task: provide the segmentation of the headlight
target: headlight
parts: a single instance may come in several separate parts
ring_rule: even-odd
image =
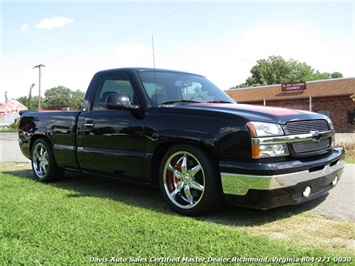
[[[284,135],[284,133],[280,125],[278,124],[269,123],[259,122],[248,122],[247,124],[250,130],[252,137],[256,137],[273,136],[277,136]]]
[[[252,139],[252,158],[257,159],[261,158],[265,158],[285,156],[289,155],[287,144],[281,143],[283,144],[261,144],[258,140],[264,137],[282,136],[284,133],[280,125],[278,124],[258,122],[248,122],[247,125],[249,129]]]

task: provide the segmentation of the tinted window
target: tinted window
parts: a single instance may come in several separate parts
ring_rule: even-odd
[[[139,75],[145,89],[145,90],[153,105],[159,105],[165,102],[180,101],[210,102],[234,102],[230,97],[203,76],[176,72],[172,72],[146,71],[148,72],[143,72]]]
[[[96,91],[92,110],[106,110],[105,103],[108,96],[115,93],[129,95],[131,102],[135,102],[134,92],[133,88],[127,76],[121,73],[117,74],[107,75],[103,76],[99,84],[97,91]]]

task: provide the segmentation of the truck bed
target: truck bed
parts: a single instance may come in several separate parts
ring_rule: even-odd
[[[76,124],[80,111],[29,111],[22,113],[21,122],[19,125],[19,136],[20,148],[25,156],[30,159],[31,158],[29,145],[33,132],[38,136],[44,135],[48,137],[53,145],[53,149],[55,156],[60,163],[59,167],[78,169],[79,168],[76,157]]]

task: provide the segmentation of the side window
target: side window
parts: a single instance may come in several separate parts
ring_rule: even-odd
[[[128,78],[125,74],[120,73],[116,74],[107,75],[103,76],[99,84],[97,91],[96,91],[93,105],[92,110],[108,110],[105,105],[106,100],[109,95],[117,93],[118,94],[124,94],[129,96],[132,103],[135,103],[134,91]]]

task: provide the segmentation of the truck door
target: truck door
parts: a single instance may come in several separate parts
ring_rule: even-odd
[[[88,111],[82,114],[78,122],[78,159],[83,171],[108,175],[123,178],[139,180],[144,178],[143,164],[144,160],[144,123],[142,119],[137,117],[130,110],[119,110],[107,109],[105,105],[106,98],[111,94],[117,93],[127,95],[130,97],[132,104],[138,104],[137,94],[132,86],[128,76],[124,73],[117,73],[113,74],[107,74],[102,76],[96,90],[94,98]]]

